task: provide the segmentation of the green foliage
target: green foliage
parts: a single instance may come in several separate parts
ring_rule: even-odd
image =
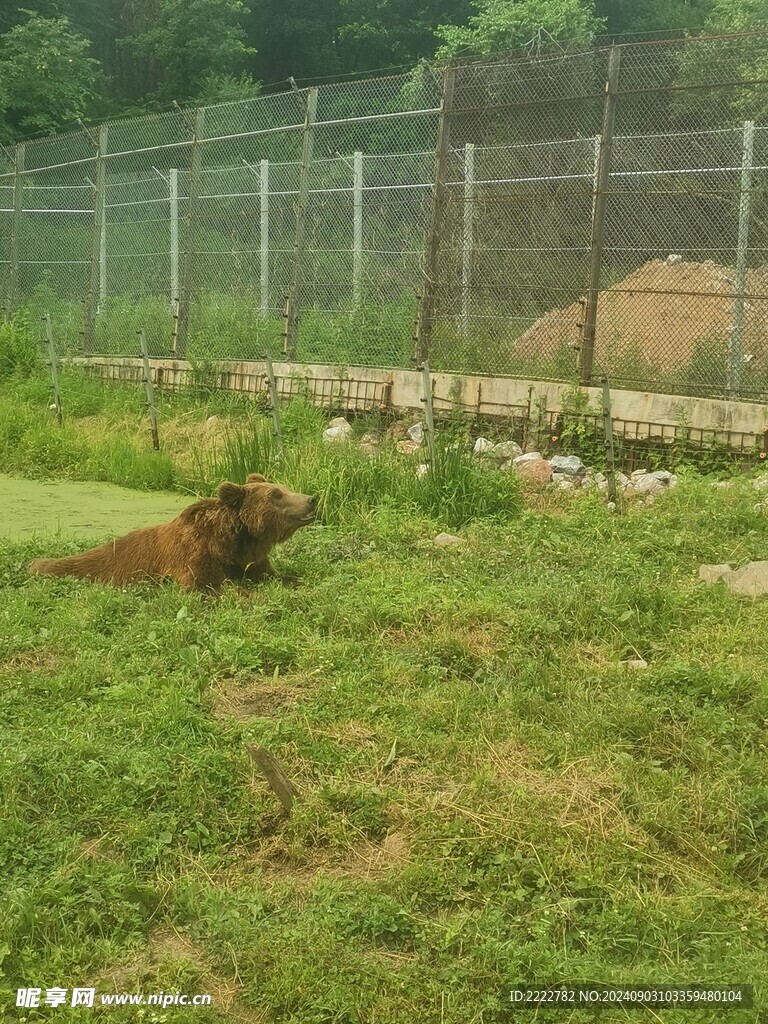
[[[527,509],[466,524],[463,547],[441,552],[431,544],[438,520],[415,507],[353,506],[298,534],[274,559],[300,576],[296,588],[267,582],[247,600],[229,592],[212,601],[168,585],[118,589],[72,580],[31,579],[24,568],[31,557],[68,553],[87,544],[48,534],[29,542],[0,544],[0,836],[3,997],[11,1004],[17,985],[86,979],[102,991],[223,993],[193,1015],[204,1024],[262,1017],[281,1024],[375,1021],[409,1024],[427,1017],[495,1022],[503,1018],[499,990],[513,978],[584,978],[624,984],[737,979],[753,983],[761,1006],[768,991],[768,930],[760,901],[767,867],[764,606],[696,581],[699,563],[760,559],[768,543],[768,517],[756,515],[749,480],[722,491],[690,476],[652,506],[615,517],[590,496]],[[302,791],[290,817],[281,817],[274,796],[247,759],[245,741],[267,747]],[[322,424],[318,412],[299,403],[284,410],[286,432],[298,445]],[[723,1019],[721,1010],[665,1011],[669,1024]],[[171,1006],[146,1022],[184,1024],[190,1009]],[[355,497],[353,473],[332,496],[334,503]],[[630,672],[620,660],[645,657],[648,669]],[[109,1019],[128,1024],[137,1011],[113,1009]],[[607,1010],[600,1020],[614,1024],[627,1015]],[[310,446],[307,473],[322,464]],[[326,453],[343,470],[348,453]]]
[[[163,75],[156,91],[156,98],[161,102],[204,95],[205,88],[230,88],[238,81],[241,88],[255,89],[254,85],[242,76],[242,64],[255,51],[246,45],[242,22],[247,10],[241,0],[159,0],[158,10],[147,9],[133,33],[123,41],[133,53],[162,67]]]
[[[531,46],[536,53],[556,48],[563,41],[589,42],[604,24],[595,14],[593,6],[586,0],[521,0],[512,4],[507,0],[477,0],[475,13],[465,26],[440,25],[439,33],[443,41],[436,55],[440,60],[463,55],[487,55],[509,51],[518,51],[524,46]]]
[[[278,458],[271,420],[265,416],[250,417],[243,423],[236,423],[227,431],[220,452],[198,461],[198,474],[209,488],[222,479],[242,480],[251,471],[263,472],[267,476],[278,474],[283,482],[298,492],[320,494],[322,520],[333,526],[351,522],[385,509],[422,514],[454,530],[476,519],[513,516],[520,505],[516,478],[511,474],[479,469],[466,446],[456,446],[450,434],[439,435],[435,462],[420,479],[416,474],[416,463],[397,454],[393,446],[387,444],[376,458],[367,456],[354,445],[328,444],[321,438],[326,421],[322,412],[299,398],[284,406],[282,417],[285,451],[283,458]]]
[[[88,55],[89,40],[73,31],[67,17],[46,18],[32,11],[24,11],[27,20],[16,25],[0,37],[0,134],[6,142],[19,135],[48,134],[71,125],[78,118],[83,116],[96,93],[100,70],[99,63]]]
[[[28,315],[24,313],[18,313],[9,321],[0,322],[0,380],[12,377],[28,378],[41,372],[42,359],[40,342],[35,338]]]

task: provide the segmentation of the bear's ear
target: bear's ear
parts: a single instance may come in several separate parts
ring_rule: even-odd
[[[245,496],[245,487],[231,482],[225,481],[220,484],[217,490],[217,496],[224,504],[233,509],[239,509]]]
[[[262,475],[258,473],[250,473],[246,479],[246,484],[262,483],[266,483],[266,478]]]

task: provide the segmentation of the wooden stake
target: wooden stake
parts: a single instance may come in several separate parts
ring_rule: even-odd
[[[289,780],[272,754],[265,748],[249,743],[245,743],[246,749],[249,755],[262,772],[268,784],[279,800],[288,816],[291,812],[294,799],[300,799],[300,793],[296,786]]]

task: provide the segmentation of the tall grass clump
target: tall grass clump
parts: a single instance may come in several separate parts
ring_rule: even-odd
[[[35,336],[29,316],[23,313],[17,313],[8,322],[0,322],[0,381],[7,382],[10,378],[28,379],[41,371],[43,363],[40,342]]]
[[[211,490],[220,479],[244,480],[249,472],[260,472],[299,492],[319,495],[322,521],[328,525],[345,526],[366,519],[383,509],[424,516],[456,530],[474,519],[507,518],[520,508],[518,481],[512,474],[477,468],[468,450],[454,444],[438,443],[435,460],[422,474],[417,474],[417,462],[398,453],[392,443],[385,443],[378,455],[368,456],[353,443],[328,444],[322,437],[325,414],[299,399],[289,405],[283,430],[284,450],[280,457],[270,420],[254,416],[232,427],[225,435],[220,451],[199,459],[199,473],[202,489]]]

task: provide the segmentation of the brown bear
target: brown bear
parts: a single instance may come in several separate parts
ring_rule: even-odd
[[[53,576],[72,576],[121,585],[144,579],[174,578],[186,589],[218,591],[225,580],[243,580],[256,581],[275,574],[269,558],[271,548],[314,520],[318,498],[292,492],[281,486],[268,483],[261,474],[250,474],[244,486],[229,482],[219,484],[216,498],[202,499],[185,509],[171,522],[141,529],[78,555],[57,559],[37,559],[29,567],[31,573]]]

